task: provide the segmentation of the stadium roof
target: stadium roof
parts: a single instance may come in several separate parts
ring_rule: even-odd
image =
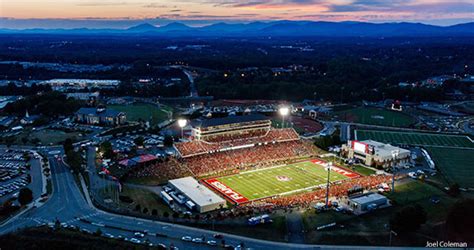
[[[171,180],[170,179],[169,183],[181,192],[187,197],[199,206],[202,207],[213,204],[225,202],[226,201],[205,186],[200,184],[197,180],[192,177],[186,177],[177,179]]]
[[[193,126],[196,127],[209,127],[222,125],[239,123],[260,121],[269,120],[269,118],[263,115],[259,114],[249,114],[251,115],[234,116],[230,116],[222,118],[201,119],[193,121]]]

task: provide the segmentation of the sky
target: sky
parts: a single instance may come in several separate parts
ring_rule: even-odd
[[[75,28],[79,27],[100,28],[126,28],[141,23],[146,22],[156,25],[162,25],[174,21],[179,21],[195,27],[217,22],[240,22],[282,20],[346,21],[389,22],[419,22],[438,25],[449,25],[474,21],[474,0],[0,0],[0,28]]]

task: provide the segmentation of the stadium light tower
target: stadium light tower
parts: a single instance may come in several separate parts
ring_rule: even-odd
[[[395,170],[396,161],[398,157],[399,153],[399,150],[394,150],[390,153],[392,153],[393,161],[394,161],[392,165],[392,192],[396,191],[395,190],[395,174],[396,168]]]
[[[185,137],[184,136],[184,128],[187,124],[187,120],[185,119],[178,119],[178,125],[181,129],[181,138]]]
[[[330,174],[331,168],[333,164],[332,162],[328,162],[328,169],[327,167],[328,174],[327,179],[326,196],[326,208],[330,207],[329,206],[329,192],[330,178]]]
[[[283,108],[282,106],[279,110],[279,112],[282,117],[282,127],[284,127],[285,123],[285,117],[289,115],[290,111],[289,107],[285,106]]]

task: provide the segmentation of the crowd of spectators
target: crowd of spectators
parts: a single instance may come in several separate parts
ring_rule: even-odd
[[[251,167],[262,167],[268,165],[273,165],[278,161],[299,157],[312,155],[313,150],[312,145],[299,141],[286,141],[288,142],[269,143],[252,147],[235,150],[224,151],[184,158],[183,161],[190,170],[197,176],[209,175],[221,173],[231,170],[239,171]]]
[[[317,202],[324,201],[326,196],[326,188],[322,187],[314,191],[291,196],[273,197],[267,198],[246,204],[245,206],[258,207],[267,207],[270,205],[277,208],[308,207]],[[329,196],[332,197],[340,198],[348,195],[348,190],[355,187],[360,187],[365,190],[369,190],[375,188],[382,183],[390,183],[391,179],[391,176],[385,175],[374,175],[372,176],[368,176],[346,180],[344,181],[331,184],[329,190]]]
[[[153,164],[149,164],[141,167],[134,168],[129,172],[129,176],[140,178],[145,178],[150,177],[157,178],[161,182],[166,182],[167,180],[179,178],[186,176],[190,176],[191,174],[188,169],[183,166],[177,159],[170,157],[163,161],[159,161]]]
[[[204,140],[196,140],[188,142],[176,143],[175,145],[177,149],[182,157],[190,157],[214,152],[228,149],[234,147],[257,144],[262,143],[281,142],[295,140],[299,140],[299,136],[293,128],[286,128],[282,129],[272,129],[264,131],[264,134],[260,129],[251,133],[216,136],[209,141],[208,139]]]

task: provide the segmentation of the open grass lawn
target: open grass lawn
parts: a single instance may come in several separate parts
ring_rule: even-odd
[[[376,173],[376,171],[366,167],[359,165],[353,165],[350,169],[364,176],[367,176],[372,175]]]
[[[143,212],[144,207],[148,209],[148,215],[151,215],[153,209],[157,210],[159,216],[162,216],[165,211],[172,215],[171,210],[162,200],[156,193],[146,189],[142,188],[132,187],[128,185],[124,185],[122,193],[119,195],[124,196],[128,196],[134,201],[131,203],[120,202],[121,206],[134,210],[138,204]]]
[[[474,142],[470,140],[468,136],[462,135],[454,135],[440,134],[428,133],[406,132],[385,131],[367,130],[355,130],[356,140],[365,140],[370,139],[375,140],[380,142],[411,145],[424,146],[464,147],[474,148]]]
[[[386,126],[403,127],[407,127],[417,121],[414,118],[408,115],[401,112],[393,111],[385,109],[369,107],[358,107],[356,108],[348,109],[334,112],[339,119],[344,121],[358,123],[374,125]]]
[[[466,188],[470,187],[474,188],[474,148],[468,148],[464,149],[452,148],[426,147],[429,153],[442,175],[447,178],[448,181],[452,183],[456,182],[462,187]]]
[[[150,121],[150,125],[156,125],[165,120],[168,119],[171,113],[171,108],[164,106],[158,107],[157,105],[142,103],[133,103],[135,104],[123,105],[108,105],[108,108],[127,113],[126,114],[128,121]]]
[[[397,204],[392,207],[378,210],[362,216],[348,215],[332,211],[318,214],[314,210],[310,210],[302,214],[305,228],[308,231],[305,238],[308,243],[329,244],[382,245],[388,244],[388,231],[385,225],[389,223],[390,217],[404,206],[409,205],[418,204],[422,206],[427,213],[427,223],[417,232],[416,237],[398,237],[394,238],[394,245],[399,245],[424,246],[427,240],[433,237],[443,239],[440,235],[442,232],[433,229],[435,225],[444,220],[447,213],[457,200],[449,196],[439,189],[428,184],[418,181],[409,180],[408,182],[396,186],[396,192],[392,194],[387,192],[387,197]],[[343,228],[338,227],[331,229],[319,231],[315,231],[315,227],[327,224],[335,221],[338,225],[344,225]],[[441,202],[437,204],[433,204],[429,199],[434,196],[438,197]]]
[[[245,172],[234,175],[221,177],[215,179],[250,200],[252,200],[291,192],[295,192],[325,184],[327,180],[327,172],[324,166],[308,161],[304,161],[293,164]],[[348,177],[333,170],[332,169],[330,178],[331,182],[347,179]]]
[[[86,134],[79,132],[65,132],[60,130],[46,129],[42,129],[40,130],[27,130],[23,131],[20,135],[16,136],[18,144],[24,144],[23,138],[27,138],[26,144],[30,145],[33,144],[35,138],[39,140],[42,145],[53,145],[60,144],[69,138],[75,138],[75,141],[79,141],[86,138]]]

